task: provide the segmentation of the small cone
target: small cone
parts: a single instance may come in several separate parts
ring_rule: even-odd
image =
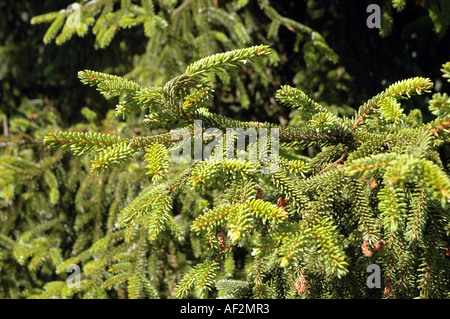
[[[217,235],[219,246],[223,252],[226,248],[226,236],[225,236],[221,227],[218,227],[217,232],[218,230]]]
[[[286,211],[286,207],[289,203],[289,201],[284,199],[285,198],[280,197],[277,202],[277,206],[281,208],[285,211]]]
[[[367,257],[371,257],[373,255],[369,248],[369,243],[368,241],[364,241],[362,245],[361,246],[362,253]]]
[[[298,278],[295,285],[297,290],[298,294],[301,295],[307,290],[308,286],[308,282],[304,275],[304,271],[302,270],[299,277]]]
[[[392,287],[390,283],[391,282],[386,282],[385,288],[383,294],[384,297],[389,297],[391,295],[392,291]]]

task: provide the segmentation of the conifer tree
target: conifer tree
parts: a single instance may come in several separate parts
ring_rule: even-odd
[[[91,25],[99,47],[106,47],[119,29],[143,24],[145,32],[152,31],[146,53],[138,59],[156,59],[161,64],[141,63],[128,75],[122,76],[91,70],[79,71],[79,80],[118,105],[102,120],[89,108],[80,109],[85,121],[66,129],[54,112],[42,111],[39,104],[26,101],[16,117],[10,121],[11,138],[0,140],[0,216],[2,220],[0,235],[0,295],[15,298],[208,298],[449,298],[449,264],[449,119],[448,94],[436,92],[429,101],[429,110],[435,116],[431,122],[423,122],[420,109],[404,112],[411,96],[430,92],[433,84],[428,78],[416,77],[394,83],[359,107],[352,115],[339,113],[328,104],[320,103],[298,88],[283,83],[274,94],[276,103],[293,110],[295,116],[289,125],[260,120],[243,120],[219,113],[216,82],[239,83],[239,74],[252,72],[254,78],[266,83],[266,72],[279,58],[278,52],[266,45],[249,46],[240,24],[251,26],[251,18],[242,19],[235,11],[249,6],[248,1],[234,1],[222,12],[212,2],[204,1],[201,8],[218,13],[227,29],[222,33],[212,32],[218,44],[209,52],[211,34],[201,32],[210,21],[194,16],[199,2],[186,1],[178,8],[173,1],[160,1],[159,9],[150,1],[97,1],[84,4],[79,25],[75,31],[65,26],[75,21],[77,11],[62,11],[35,18],[34,22],[53,21],[44,39],[61,44],[74,34],[85,35]],[[258,1],[258,7],[271,19],[270,32],[274,37],[279,27],[292,28],[304,42],[305,61],[314,67],[322,57],[337,58],[321,37],[310,28],[283,17],[266,1]],[[187,32],[186,23],[191,18],[199,29],[192,37],[196,48],[203,45],[205,50],[181,50],[192,43],[179,41],[178,32]],[[369,265],[381,267],[381,288],[368,288]],[[164,66],[167,50],[177,48],[189,57],[177,55]],[[230,129],[248,134],[244,151]],[[442,66],[444,77],[450,78],[450,62]],[[167,42],[166,51],[157,49],[157,41]],[[252,109],[252,105],[240,98],[241,106]],[[236,157],[228,158],[224,154],[231,148]],[[215,141],[224,148],[210,148]],[[67,276],[79,268],[79,276]],[[259,139],[252,143],[252,131]]]
[[[175,76],[183,72],[187,65],[208,55],[263,43],[271,44],[273,53],[269,56],[272,66],[288,63],[282,53],[288,50],[295,50],[303,72],[305,64],[308,69],[316,70],[324,64],[336,69],[339,58],[320,33],[296,20],[285,17],[276,9],[277,3],[266,0],[250,1],[184,1],[180,4],[176,1],[153,1],[147,0],[135,1],[110,0],[106,1],[83,1],[66,8],[34,17],[31,21],[33,25],[50,24],[43,38],[44,43],[63,45],[74,37],[85,37],[91,34],[95,37],[94,46],[98,51],[107,48],[118,40],[123,50],[131,50],[130,46],[136,44],[128,39],[121,38],[121,34],[131,30],[141,35],[145,46],[135,54],[134,68],[119,74],[144,86],[162,85]],[[269,69],[266,64],[256,61],[254,65],[245,72],[218,72],[212,75],[228,90],[214,97],[221,100],[220,113],[229,112],[233,108],[237,112],[251,114],[250,106],[264,109],[263,114],[273,115],[273,109],[280,110],[274,101],[269,109],[266,101],[273,97],[258,88],[279,87],[281,75],[273,68]],[[295,38],[292,48],[286,48],[280,36],[287,33]],[[329,77],[322,76],[323,80],[330,81]],[[236,94],[227,94],[228,91],[236,91]],[[298,71],[294,76],[300,76],[302,72]]]
[[[147,113],[141,123],[154,126],[165,125],[185,128],[189,136],[196,136],[194,120],[202,120],[203,129],[218,128],[224,137],[218,141],[227,145],[228,128],[254,129],[259,132],[265,129],[279,129],[279,169],[269,174],[261,174],[262,160],[220,158],[215,152],[200,161],[192,161],[190,153],[188,163],[172,165],[169,154],[181,145],[174,132],[145,136],[124,137],[88,132],[55,132],[45,138],[45,144],[55,148],[71,148],[76,155],[96,153],[91,160],[91,172],[104,173],[129,161],[141,158],[152,181],[136,198],[117,214],[115,224],[87,250],[61,263],[58,269],[65,269],[68,264],[84,262],[86,275],[79,292],[125,287],[130,297],[155,296],[157,289],[148,277],[145,260],[157,263],[156,247],[172,247],[173,257],[178,258],[186,242],[190,244],[197,261],[186,268],[174,291],[176,297],[209,297],[217,291],[218,295],[236,298],[349,297],[367,297],[375,295],[366,285],[368,264],[380,265],[383,275],[383,290],[378,290],[378,297],[395,298],[448,298],[448,204],[450,200],[450,180],[448,174],[448,128],[447,96],[435,93],[429,107],[437,119],[423,124],[418,109],[405,114],[400,103],[413,95],[430,92],[433,83],[427,78],[417,77],[396,82],[361,106],[352,118],[336,116],[296,88],[284,85],[275,93],[278,102],[301,111],[303,121],[296,126],[282,126],[265,122],[243,122],[210,112],[202,103],[211,93],[208,74],[267,56],[272,52],[269,47],[261,45],[208,56],[189,65],[184,72],[161,87],[143,87],[123,78],[88,70],[78,73],[82,82],[96,87],[106,97],[119,96],[116,114],[124,115],[141,106]],[[184,197],[205,198],[197,209],[179,212],[175,209],[177,200]],[[243,249],[247,255],[243,269],[236,268],[235,253]],[[312,145],[319,151],[313,158],[304,157],[301,151]],[[208,136],[200,139],[202,149],[207,147]],[[449,64],[444,64],[444,75],[449,76]],[[257,145],[249,143],[247,152]]]
[[[139,193],[148,183],[145,171],[138,163],[131,163],[126,172],[99,174],[100,182],[90,174],[89,160],[70,156],[62,152],[50,153],[42,144],[43,136],[56,129],[61,129],[112,134],[119,133],[130,137],[137,132],[148,134],[152,131],[140,126],[139,117],[128,116],[124,123],[110,111],[104,119],[98,108],[99,103],[92,103],[96,96],[87,98],[90,107],[95,106],[94,110],[84,107],[81,112],[73,109],[67,112],[67,100],[51,105],[47,98],[30,100],[22,97],[23,104],[10,106],[15,112],[2,112],[4,133],[0,140],[0,159],[2,170],[0,185],[0,211],[2,222],[2,261],[0,265],[0,295],[10,297],[27,297],[41,291],[46,282],[64,279],[68,276],[64,271],[54,272],[58,262],[82,251],[100,237],[106,228],[115,220],[113,214],[109,220],[105,217],[108,212],[117,213]],[[32,18],[32,24],[51,22],[43,40],[50,47],[52,41],[59,45],[66,44],[72,36],[89,37],[90,28],[95,36],[98,49],[107,48],[118,60],[134,51],[141,54],[134,70],[126,76],[140,83],[163,83],[182,70],[194,58],[221,48],[236,48],[243,45],[242,39],[253,41],[267,35],[267,28],[254,28],[261,24],[253,21],[263,15],[254,14],[245,2],[233,3],[223,6],[211,1],[187,1],[177,9],[175,3],[167,1],[156,4],[151,1],[106,1],[94,2],[84,1],[60,10]],[[237,90],[237,96],[232,96],[233,102],[249,106],[249,82],[266,85],[278,76],[261,79],[267,71],[252,74],[244,81],[225,72],[218,75],[223,84]],[[132,27],[137,34],[153,23],[154,30],[142,38],[147,53],[140,52],[127,29]],[[128,18],[127,26],[121,24],[114,33],[114,37],[121,47],[112,41],[102,42],[100,35],[105,35],[111,25]],[[16,81],[6,82],[2,83],[2,97],[9,105],[12,101],[6,92],[17,95]],[[285,19],[283,28],[292,32],[300,27],[311,33],[315,31],[293,20]],[[270,10],[272,18],[283,18],[267,1],[256,5],[260,12]],[[108,65],[109,60],[102,55],[108,70],[121,74],[130,61],[125,61],[120,65]],[[73,118],[63,118],[69,114],[82,113],[82,122],[67,129],[67,122],[74,123]],[[160,287],[162,297],[171,289],[180,274],[175,274],[168,288]],[[198,40],[184,43],[178,40],[188,32]],[[169,59],[174,51],[182,52],[173,64]],[[78,54],[78,50],[69,50],[68,59]],[[166,49],[161,51],[157,41],[164,41]],[[280,57],[273,53],[271,62],[276,64]],[[2,47],[2,57],[13,51]],[[275,39],[278,33],[272,30],[270,39]],[[28,257],[34,257],[32,264],[28,268]],[[13,8],[8,8],[12,13],[11,20],[16,19]],[[36,228],[39,224],[47,222],[49,226]],[[259,103],[265,100],[264,96],[257,95]],[[118,34],[126,33],[126,43]],[[249,33],[243,37],[238,36],[239,31]],[[176,28],[179,21],[183,21],[183,28]],[[261,64],[257,68],[268,70],[267,66]],[[22,6],[18,6],[19,14],[24,14]],[[330,57],[337,57],[329,47]],[[24,9],[36,4],[26,3]],[[155,59],[164,63],[160,65],[154,63]],[[46,70],[52,70],[52,65],[46,65]],[[48,247],[36,247],[47,242]],[[216,19],[209,20],[215,11]],[[74,91],[70,96],[79,99]],[[245,11],[245,20],[239,11]],[[56,239],[46,242],[45,237]],[[178,13],[172,15],[174,7]],[[209,40],[217,38],[216,43]],[[163,275],[168,278],[173,275]],[[126,296],[121,292],[120,297]]]

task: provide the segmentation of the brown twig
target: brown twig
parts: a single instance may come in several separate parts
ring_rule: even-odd
[[[340,165],[344,160],[346,156],[346,154],[342,154],[340,158],[334,162],[330,164],[325,168],[315,175],[318,175],[328,170],[332,167],[339,167],[339,163]]]
[[[8,147],[13,145],[16,144],[20,145],[25,144],[32,144],[32,143],[36,144],[40,144],[44,141],[38,139],[34,139],[30,140],[22,139],[23,140],[13,141],[0,142],[0,148]]]
[[[3,117],[3,129],[4,135],[5,137],[9,137],[9,132],[8,119],[6,114],[4,114]]]

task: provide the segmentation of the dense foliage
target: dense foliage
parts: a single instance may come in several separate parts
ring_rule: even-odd
[[[294,298],[448,298],[448,203],[449,197],[448,96],[444,93],[429,94],[435,81],[438,91],[447,84],[436,76],[439,71],[450,77],[446,47],[448,2],[387,1],[383,8],[383,26],[379,31],[365,28],[365,3],[327,5],[319,1],[292,2],[246,1],[188,1],[90,1],[62,10],[47,5],[41,13],[28,3],[14,5],[17,12],[1,22],[16,31],[2,33],[5,68],[1,69],[3,131],[0,162],[0,295],[4,298],[171,298],[175,297]],[[182,128],[194,137],[193,149],[205,154],[211,139],[206,129],[219,129],[225,149],[233,138],[226,129],[244,129],[248,133],[274,132],[266,148],[248,143],[247,156],[256,148],[258,161],[247,158],[222,159],[217,151],[199,160],[175,164],[171,155],[181,145],[173,130]],[[427,39],[437,44],[412,56],[396,37],[395,22],[412,15],[418,16],[415,24],[405,24],[402,33],[424,40],[418,31],[435,30]],[[402,59],[402,64],[385,58],[392,53],[384,47],[362,59],[361,37],[369,38],[369,51],[382,41]],[[368,264],[381,266],[382,289],[367,288]],[[80,285],[70,286],[66,280],[74,264],[81,267]],[[279,169],[264,175],[261,170],[269,162],[258,155],[266,152]],[[49,23],[47,29],[14,27],[30,19],[33,24]],[[19,47],[19,37],[30,34],[36,41]],[[417,58],[432,54],[446,60],[419,62]],[[45,46],[36,42],[37,30],[41,30]],[[200,120],[204,138],[195,139]],[[95,87],[108,100],[102,100],[90,86]],[[355,32],[332,32],[350,27]],[[39,63],[23,63],[22,56]],[[269,146],[277,144],[278,131],[279,153]],[[76,75],[87,87],[76,85]],[[394,72],[382,72],[395,64]],[[38,57],[18,53],[31,51]],[[407,70],[399,77],[401,65]],[[425,7],[418,15],[414,8]],[[21,22],[14,16],[21,11]]]

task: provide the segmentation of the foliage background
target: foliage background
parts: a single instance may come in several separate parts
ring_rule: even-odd
[[[130,119],[126,126],[108,112],[114,107],[114,101],[107,101],[94,90],[81,84],[77,77],[78,70],[90,69],[131,77],[147,85],[163,82],[179,72],[190,62],[205,55],[189,48],[185,55],[189,58],[178,65],[171,63],[159,73],[145,73],[147,61],[142,58],[146,51],[147,38],[142,28],[121,29],[106,48],[96,48],[96,37],[89,32],[83,37],[75,36],[63,44],[43,43],[42,39],[48,28],[48,24],[30,25],[32,17],[66,8],[72,1],[25,1],[15,2],[0,0],[0,79],[1,83],[0,110],[3,121],[0,142],[3,165],[0,211],[2,248],[0,262],[0,297],[5,298],[20,298],[41,293],[44,283],[59,278],[50,262],[37,258],[31,267],[26,259],[38,255],[31,253],[20,260],[19,248],[14,252],[15,241],[33,236],[29,231],[39,232],[38,226],[60,219],[65,222],[63,228],[51,232],[67,250],[41,252],[66,257],[88,245],[97,235],[93,234],[83,242],[75,237],[79,227],[90,233],[93,229],[75,217],[77,213],[89,204],[94,215],[102,209],[125,205],[127,201],[117,204],[112,194],[114,187],[90,198],[88,203],[81,195],[96,189],[94,180],[107,183],[107,177],[89,177],[89,163],[79,158],[72,158],[62,153],[53,154],[41,146],[40,142],[44,135],[55,128],[93,130],[130,135],[137,132],[144,134],[135,118]],[[263,87],[259,78],[251,74],[251,67],[241,80],[241,86],[234,82],[216,88],[216,97],[212,106],[216,112],[238,119],[286,123],[296,116],[294,112],[277,104],[273,98],[275,92],[283,83],[298,87],[318,102],[341,114],[348,115],[366,100],[397,80],[415,76],[430,77],[436,84],[434,90],[448,92],[449,85],[441,79],[440,66],[450,59],[450,36],[445,27],[438,31],[427,10],[432,1],[408,1],[405,9],[399,12],[391,8],[392,28],[388,34],[380,36],[379,30],[366,28],[366,5],[377,1],[337,0],[333,1],[312,0],[308,1],[275,1],[271,4],[281,15],[302,23],[319,32],[340,58],[335,64],[319,55],[313,66],[306,64],[302,45],[297,47],[297,34],[281,26],[277,35],[267,37],[271,19],[261,13],[256,1],[250,2],[243,14],[251,15],[254,20],[248,44],[270,43],[281,59],[267,67],[269,83]],[[429,115],[425,106],[427,97],[417,96],[409,101],[411,108],[422,107],[425,120]],[[147,185],[143,183],[126,189],[127,198],[131,198]],[[172,282],[162,282],[160,289],[170,296]],[[142,173],[139,169],[129,166],[129,178]],[[196,203],[178,203],[180,213]],[[109,222],[103,217],[97,217],[98,225]],[[242,83],[249,100],[243,100]],[[223,7],[232,1],[217,1]],[[224,47],[215,47],[216,52],[223,51]],[[52,238],[48,233],[44,233],[47,240]],[[53,173],[45,173],[50,166]],[[118,291],[119,298],[126,293]],[[390,0],[380,5],[389,5]]]

